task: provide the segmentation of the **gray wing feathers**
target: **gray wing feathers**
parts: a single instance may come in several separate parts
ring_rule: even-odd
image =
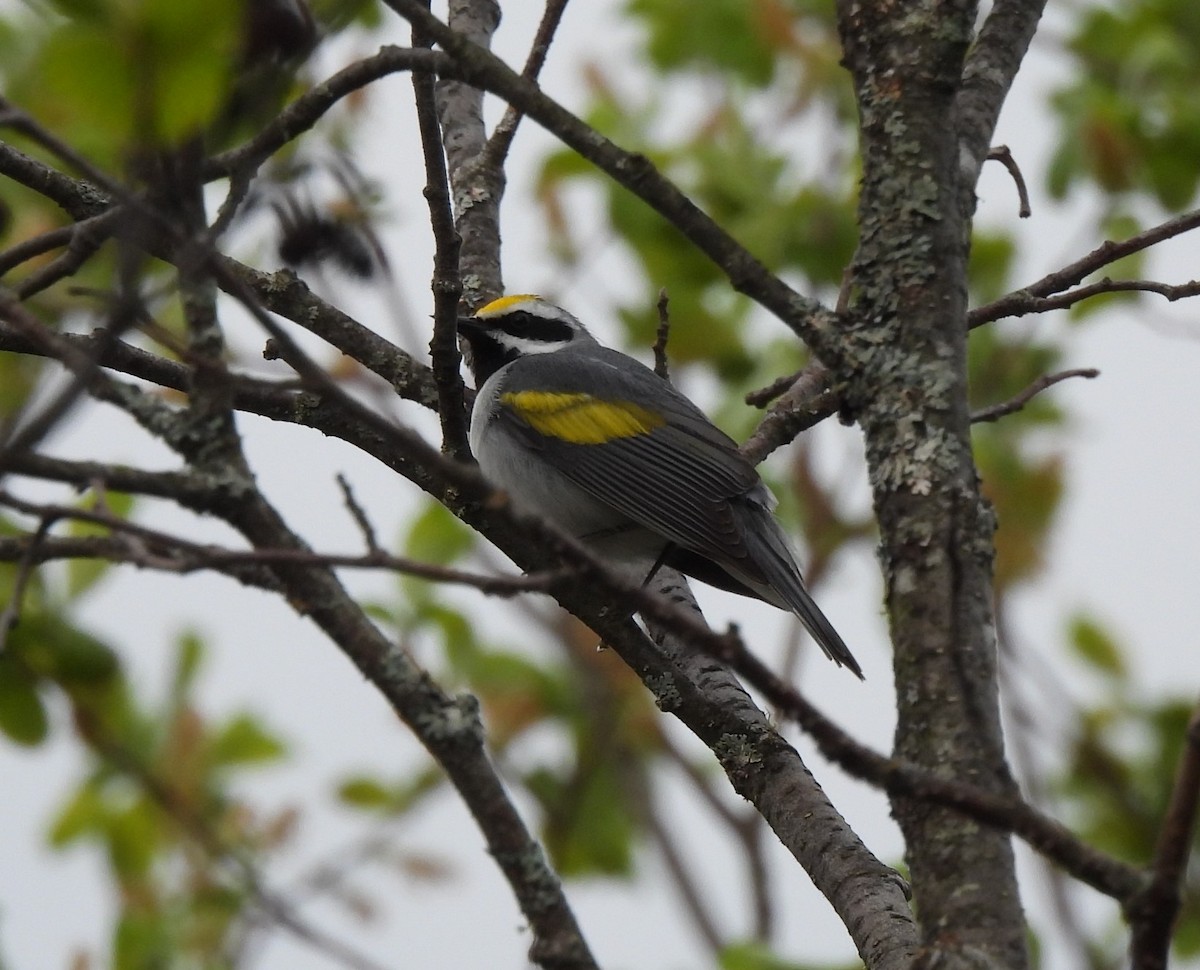
[[[769,506],[771,498],[753,466],[740,454],[733,440],[716,428],[694,404],[646,367],[630,367],[628,358],[606,348],[592,347],[579,354],[557,352],[554,378],[547,382],[545,372],[528,376],[519,360],[512,365],[504,383],[506,390],[539,390],[588,393],[605,399],[633,401],[664,415],[668,423],[647,434],[606,442],[603,446],[579,445],[540,435],[503,407],[499,416],[516,435],[587,492],[638,523],[689,550],[713,560],[763,598],[795,613],[829,657],[862,677],[861,670],[840,637],[803,586],[801,574]]]

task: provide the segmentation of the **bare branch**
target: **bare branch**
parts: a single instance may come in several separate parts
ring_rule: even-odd
[[[426,50],[415,50],[386,45],[374,55],[355,62],[304,93],[291,103],[273,120],[262,128],[246,143],[209,159],[205,167],[205,175],[209,180],[225,176],[250,177],[272,154],[310,129],[339,101],[370,83],[391,74],[420,68],[435,70],[448,65],[448,57]]]
[[[1038,313],[1069,308],[1085,300],[1102,294],[1122,292],[1148,292],[1158,294],[1171,302],[1200,295],[1200,281],[1191,281],[1187,283],[1174,285],[1145,280],[1113,280],[1106,277],[1098,281],[1055,296],[1017,298],[1020,294],[1011,294],[1006,299],[1006,311],[1001,316],[1020,316],[1030,313]]]
[[[1047,0],[996,0],[966,57],[962,72],[962,79],[955,100],[955,118],[964,170],[963,189],[964,203],[974,208],[974,191],[979,172],[988,153],[1002,107],[1035,33]]]
[[[472,310],[501,295],[504,290],[499,256],[500,226],[500,206],[507,185],[502,163],[491,161],[488,152],[488,134],[484,116],[484,90],[468,81],[455,63],[451,70],[440,73],[436,93],[456,225],[462,239],[459,270],[463,284],[463,303]],[[486,51],[501,20],[500,0],[449,0],[446,6],[448,20],[454,33]],[[427,21],[409,20],[414,29],[441,43]],[[425,0],[417,0],[427,18],[436,23]]]
[[[1027,186],[1022,173],[1008,146],[998,146],[991,149],[986,157],[990,160],[1000,161],[1009,173],[1013,180],[1017,189],[1019,201],[1019,209],[1018,214],[1021,219],[1029,218],[1031,214],[1031,209]]]
[[[1063,826],[1020,800],[973,785],[938,775],[929,770],[876,753],[847,734],[792,687],[781,680],[735,638],[726,636],[718,643],[705,643],[704,649],[721,658],[773,703],[783,715],[791,718],[815,740],[823,755],[852,775],[886,790],[952,807],[984,823],[1015,834],[1084,883],[1122,902],[1132,897],[1145,886],[1145,877],[1137,870],[1085,844]]]
[[[39,560],[38,555],[49,530],[56,520],[53,516],[43,515],[36,531],[27,538],[27,543],[19,558],[17,572],[13,581],[10,599],[0,614],[0,654],[4,654],[9,634],[19,621],[26,587]]]
[[[667,350],[670,330],[669,301],[667,289],[661,288],[656,305],[659,319],[655,342],[653,346],[654,362],[654,370],[657,375],[666,381],[670,380],[668,355]]]
[[[414,70],[412,81],[426,177],[425,193],[435,248],[432,287],[434,306],[433,334],[429,345],[438,397],[438,413],[442,430],[442,451],[464,461],[470,456],[467,434],[467,423],[457,326],[459,304],[463,291],[459,268],[461,240],[454,223],[442,133],[436,106],[434,74]],[[428,48],[433,45],[421,28],[414,24],[412,31],[413,48]]]
[[[622,150],[511,69],[500,59],[439,20],[417,0],[386,0],[387,4],[412,23],[420,24],[457,63],[456,73],[472,85],[503,97],[653,208],[726,273],[733,288],[761,304],[797,333],[829,366],[836,366],[841,356],[834,313],[817,301],[799,294],[766,267],[656,169],[646,156]]]
[[[973,328],[1002,318],[1071,305],[1079,300],[1062,297],[1066,302],[1048,305],[1039,302],[1050,296],[1061,293],[1078,284],[1087,276],[1120,259],[1187,232],[1200,226],[1200,208],[1171,219],[1120,242],[1107,241],[1081,258],[1023,289],[1009,294],[987,305],[973,309],[968,314],[968,327]],[[1132,285],[1105,282],[1093,291],[1085,293],[1080,299],[1098,292],[1111,292],[1121,289],[1147,289],[1173,298],[1161,289],[1162,284]],[[1190,291],[1181,295],[1196,295]],[[1185,284],[1189,288],[1196,284]]]
[[[182,574],[208,569],[240,575],[240,567],[288,564],[363,569],[383,569],[437,582],[471,586],[489,595],[512,596],[527,592],[547,592],[562,579],[559,570],[518,577],[486,576],[391,555],[377,548],[360,555],[327,553],[294,548],[261,548],[238,550],[197,543],[117,517],[105,510],[29,502],[0,490],[0,505],[21,513],[41,518],[43,525],[32,535],[0,539],[0,561],[11,561],[19,555],[21,563],[34,565],[55,559],[92,557]],[[100,525],[134,540],[123,545],[106,542],[89,543],[85,540],[105,537],[85,537],[83,541],[50,545],[42,538],[53,523],[60,520],[77,521]]]
[[[546,4],[521,75],[531,82],[535,82],[544,64],[554,37],[565,11],[567,0],[547,0]],[[489,139],[486,151],[489,165],[499,169],[505,161],[523,115],[517,107],[510,103],[504,115]]]
[[[1169,803],[1158,838],[1149,884],[1144,891],[1126,904],[1126,915],[1132,928],[1131,953],[1131,970],[1167,970],[1172,933],[1181,904],[1181,889],[1192,847],[1200,796],[1200,703],[1190,716]]]
[[[369,553],[379,553],[382,549],[378,542],[375,531],[365,511],[358,502],[355,497],[348,480],[340,472],[336,477],[337,482],[343,494],[345,504],[363,535]]]
[[[788,389],[778,397],[752,435],[740,448],[743,455],[754,464],[759,464],[776,449],[791,442],[801,433],[835,412],[838,406],[838,397],[828,386],[831,379],[831,373],[818,362],[814,362],[792,378]],[[781,381],[755,394],[758,401],[767,394],[773,392]]]
[[[66,245],[71,242],[77,230],[77,225],[68,225],[49,230],[17,243],[0,254],[0,275],[5,275],[18,265]]]
[[[1072,378],[1095,379],[1101,372],[1093,368],[1075,368],[1042,376],[1008,401],[975,411],[970,416],[971,423],[994,422],[1021,409],[1035,396],[1050,387],[1062,381]]]

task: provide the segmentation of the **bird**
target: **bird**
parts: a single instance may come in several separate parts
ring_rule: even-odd
[[[829,658],[862,679],[862,670],[841,637],[809,594],[786,536],[773,512],[777,500],[735,443],[671,383],[629,355],[601,345],[580,320],[562,308],[532,293],[502,296],[456,322],[465,358],[478,388],[470,419],[469,442],[485,478],[506,493],[519,510],[546,518],[580,540],[600,557],[639,571],[645,582],[664,564],[706,584],[760,599],[796,615]]]

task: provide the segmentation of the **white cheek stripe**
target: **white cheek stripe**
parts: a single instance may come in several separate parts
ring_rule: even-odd
[[[535,340],[528,338],[518,337],[508,333],[500,333],[495,336],[496,342],[506,347],[525,355],[551,353],[562,349],[566,344],[562,342],[552,342]]]

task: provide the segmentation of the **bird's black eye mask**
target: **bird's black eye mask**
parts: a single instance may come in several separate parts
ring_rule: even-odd
[[[501,317],[492,319],[481,319],[474,317],[459,318],[458,329],[465,337],[505,334],[521,339],[547,343],[567,343],[575,336],[572,327],[564,321],[552,319],[517,310],[505,314]]]

